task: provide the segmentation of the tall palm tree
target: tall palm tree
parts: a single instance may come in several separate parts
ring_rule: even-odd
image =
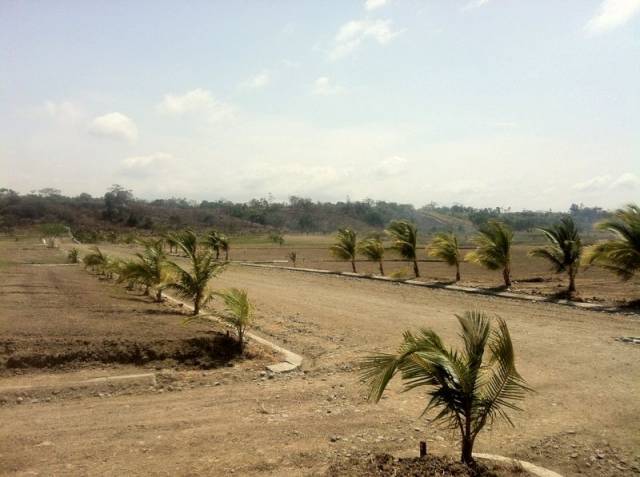
[[[441,259],[451,266],[455,266],[456,270],[456,282],[460,281],[460,262],[461,260],[457,236],[453,233],[437,233],[426,248],[426,253],[430,256]]]
[[[383,262],[385,249],[382,243],[379,239],[375,238],[369,238],[363,240],[359,242],[357,247],[357,251],[366,257],[370,260],[378,263],[379,267],[380,274],[384,276]]]
[[[215,259],[218,260],[220,251],[220,235],[217,231],[213,230],[205,236],[205,241],[211,248],[215,253]]]
[[[579,232],[572,218],[568,216],[562,218],[560,222],[548,228],[538,228],[550,243],[548,246],[533,249],[529,254],[530,256],[543,258],[549,261],[557,273],[566,271],[569,277],[569,285],[568,292],[572,293],[576,291],[575,282],[575,278],[578,272],[580,259],[583,249]]]
[[[227,313],[222,318],[234,327],[236,331],[238,339],[238,344],[241,352],[244,352],[245,338],[245,334],[247,329],[253,321],[254,316],[253,311],[253,307],[248,298],[247,290],[233,288],[220,292],[216,292],[215,295],[221,297],[225,305]]]
[[[336,243],[331,246],[330,249],[331,253],[337,258],[343,260],[350,260],[352,267],[352,271],[356,274],[356,267],[355,262],[357,247],[357,237],[356,232],[349,228],[342,228],[337,231]]]
[[[385,232],[391,236],[393,240],[393,248],[395,248],[405,260],[409,260],[413,261],[414,273],[416,277],[420,276],[417,260],[417,235],[418,233],[416,225],[406,220],[398,220],[390,223]]]
[[[207,304],[212,298],[212,294],[207,294],[206,289],[209,281],[224,269],[224,265],[216,261],[212,253],[208,250],[199,250],[197,237],[194,232],[188,230],[173,236],[173,237],[178,248],[184,252],[189,261],[189,267],[183,267],[174,262],[168,262],[174,274],[174,279],[167,287],[174,289],[183,296],[192,299],[194,304],[194,309],[193,314],[198,315],[201,308]]]
[[[633,277],[640,269],[640,206],[630,203],[626,208],[617,210],[612,219],[606,220],[596,225],[597,229],[613,233],[615,238],[601,242],[589,248],[584,258],[585,264],[589,265],[594,264],[605,268],[616,273],[622,280],[627,280]]]
[[[492,329],[489,318],[483,312],[466,312],[457,318],[462,329],[463,350],[457,351],[446,348],[440,337],[431,329],[422,329],[417,335],[405,330],[403,341],[396,354],[376,354],[363,359],[362,381],[369,387],[369,399],[378,402],[391,379],[400,371],[405,391],[424,386],[429,387],[429,400],[424,413],[434,409],[439,409],[436,419],[444,422],[461,433],[461,461],[467,464],[474,463],[472,455],[475,439],[486,423],[499,417],[514,425],[507,414],[506,410],[520,410],[516,402],[523,399],[529,388],[516,370],[513,346],[506,323],[497,317],[497,327]]]
[[[471,262],[477,263],[491,270],[502,270],[504,282],[506,287],[511,286],[511,257],[510,255],[513,238],[513,233],[511,229],[502,222],[491,220],[485,225],[481,227],[474,241],[477,246],[476,250],[467,254],[466,259]]]
[[[136,253],[136,260],[128,261],[123,264],[120,269],[118,281],[122,282],[126,281],[139,283],[145,286],[145,294],[148,294],[150,288],[156,288],[156,294],[155,299],[158,303],[162,301],[162,291],[167,285],[170,279],[170,268],[167,261],[163,245],[163,240],[152,240],[147,242],[143,242],[145,249],[143,253]]]

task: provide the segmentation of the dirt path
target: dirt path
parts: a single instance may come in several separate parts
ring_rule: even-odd
[[[378,406],[365,404],[355,368],[356,357],[373,350],[395,350],[404,328],[433,327],[448,340],[454,340],[458,329],[453,314],[469,309],[481,309],[507,319],[515,343],[520,371],[537,392],[524,402],[525,412],[514,415],[515,429],[499,424],[480,438],[477,451],[518,456],[570,475],[586,474],[599,475],[628,475],[632,466],[640,464],[640,411],[636,397],[640,394],[640,346],[615,341],[616,336],[640,336],[640,322],[637,318],[582,311],[549,304],[534,304],[331,276],[308,275],[292,272],[231,267],[214,283],[215,287],[239,286],[247,288],[257,307],[259,331],[306,357],[304,371],[269,379],[256,371],[212,370],[202,377],[209,385],[103,398],[88,396],[73,400],[4,406],[0,410],[0,462],[7,473],[119,475],[229,475],[305,475],[321,473],[334,458],[364,451],[404,454],[417,452],[417,441],[425,436],[434,452],[456,452],[453,438],[418,418],[425,401],[420,393],[398,394],[396,386]],[[51,282],[44,270],[40,286],[42,290]],[[596,449],[607,451],[603,459],[594,457]],[[612,460],[614,455],[624,459],[625,464]],[[34,304],[43,297],[36,294]]]

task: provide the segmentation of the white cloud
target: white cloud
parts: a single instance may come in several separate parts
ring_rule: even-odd
[[[611,188],[620,189],[640,189],[640,177],[632,173],[624,173],[617,178],[611,185]]]
[[[136,142],[138,135],[137,127],[133,120],[121,113],[117,112],[113,112],[102,116],[96,117],[89,126],[89,133],[96,135],[131,142]]]
[[[205,110],[215,106],[216,102],[211,93],[206,90],[198,88],[190,91],[182,95],[175,95],[169,94],[165,95],[162,102],[158,105],[158,109],[163,112],[177,115]]]
[[[578,191],[586,191],[588,192],[602,190],[606,188],[610,183],[613,178],[609,175],[603,175],[601,176],[597,176],[587,180],[574,184],[572,188]]]
[[[584,29],[591,34],[596,34],[605,32],[609,30],[614,29],[626,23],[634,16],[640,12],[640,0],[604,0],[601,4],[598,13],[587,22]]]
[[[481,7],[489,3],[490,0],[473,0],[468,3],[462,7],[461,11],[466,11]]]
[[[43,107],[43,110],[46,115],[58,121],[69,122],[76,122],[82,115],[82,113],[78,107],[69,101],[53,102],[55,101],[46,101]]]
[[[176,160],[174,158],[171,154],[160,152],[147,155],[128,157],[121,161],[121,174],[133,177],[146,177],[164,171],[166,167]]]
[[[270,83],[271,77],[268,71],[264,70],[253,77],[243,83],[243,86],[253,89],[260,89],[266,86]]]
[[[337,85],[333,84],[331,80],[327,77],[319,77],[314,81],[312,90],[312,94],[322,96],[327,96],[339,94],[343,93],[343,88]]]
[[[215,121],[221,119],[231,113],[232,107],[216,100],[210,91],[198,88],[180,95],[166,94],[163,99],[157,106],[158,111],[170,115],[203,114],[210,120]]]
[[[384,6],[388,3],[388,0],[366,0],[365,5],[365,9],[369,11],[377,9]]]
[[[334,39],[334,45],[329,54],[330,60],[337,60],[346,56],[352,53],[357,49],[367,40],[372,40],[381,45],[386,45],[403,31],[392,31],[390,20],[366,20],[354,20],[347,23],[342,26],[337,33]]]
[[[632,173],[626,172],[615,178],[608,174],[594,177],[588,180],[575,184],[572,188],[575,190],[583,192],[595,192],[607,190],[626,190],[640,188],[640,177]]]
[[[375,177],[383,179],[404,174],[408,169],[407,165],[408,163],[407,159],[399,156],[391,156],[380,161],[370,169]]]

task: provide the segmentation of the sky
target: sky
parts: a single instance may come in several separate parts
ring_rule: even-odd
[[[640,0],[346,0],[108,1],[0,1],[0,185],[24,193],[49,186],[71,196],[86,192],[100,197],[111,184],[120,184],[145,199],[179,197],[197,200],[247,200],[264,196],[283,202],[293,195],[324,201],[375,199],[423,205],[429,202],[518,209],[565,210],[573,203],[615,208],[640,198]]]

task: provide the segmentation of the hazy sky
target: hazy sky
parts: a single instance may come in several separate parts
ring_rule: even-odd
[[[89,193],[100,196],[113,183],[122,184],[144,198],[183,196],[192,199],[246,200],[270,194],[279,201],[296,194],[317,200],[380,199],[421,204],[430,202],[540,209],[566,209],[573,202],[614,207],[640,199],[640,0],[491,0],[229,1],[0,1],[0,185],[23,192],[55,186],[68,194]]]

